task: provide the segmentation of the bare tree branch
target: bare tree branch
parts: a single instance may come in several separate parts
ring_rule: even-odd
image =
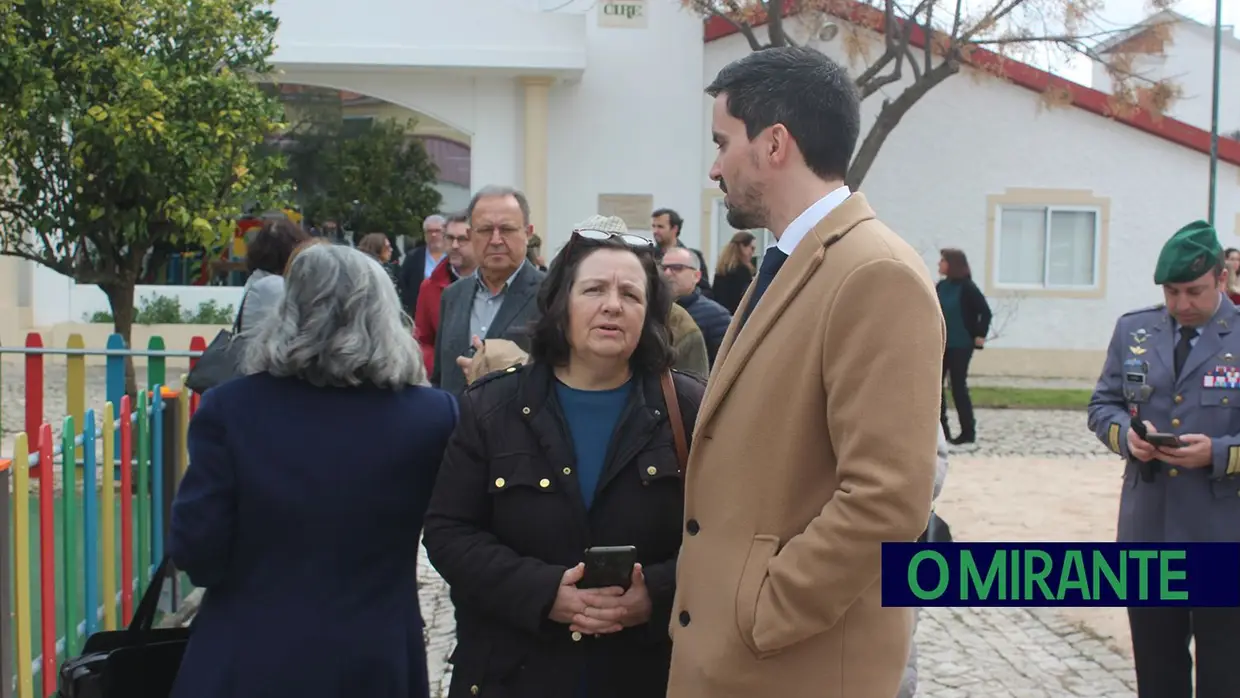
[[[1166,81],[1148,79],[1135,68],[1133,58],[1144,50],[1127,42],[1120,48],[1110,47],[1105,55],[1098,49],[1104,39],[1159,30],[1155,25],[1134,33],[1131,28],[1111,29],[1097,22],[1096,0],[970,0],[967,8],[964,0],[883,0],[681,0],[706,16],[722,16],[746,36],[752,50],[796,44],[784,14],[807,13],[829,15],[848,25],[851,33],[842,43],[849,60],[862,66],[854,81],[863,100],[881,92],[885,98],[877,119],[860,145],[846,181],[855,187],[861,183],[889,134],[914,105],[932,89],[967,66],[1001,78],[1005,59],[1018,60],[1024,51],[1055,49],[1066,56],[1083,56],[1104,66],[1115,83],[1111,96],[1115,115],[1140,108],[1156,115],[1163,113],[1179,95],[1178,88]],[[1049,105],[1072,102],[1073,90],[1063,80],[1051,80],[1043,99]],[[757,41],[754,30],[766,22],[769,42]],[[1164,9],[1172,0],[1153,0],[1157,9]],[[882,53],[871,59],[871,49],[879,41]],[[816,41],[813,28],[807,40]]]

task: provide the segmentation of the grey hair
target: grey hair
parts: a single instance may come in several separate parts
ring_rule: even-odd
[[[696,254],[695,254],[687,248],[675,246],[663,253],[665,260],[668,253],[678,253],[683,252],[684,256],[688,259],[687,266],[695,270],[700,270],[700,264]]]
[[[517,189],[512,187],[496,185],[486,185],[472,196],[465,213],[468,222],[472,225],[472,216],[478,202],[485,198],[503,198],[511,196],[517,201],[523,217],[523,224],[528,226],[530,222],[531,212],[528,200],[524,193]]]
[[[244,350],[242,366],[245,373],[266,372],[278,377],[295,377],[317,386],[350,387],[366,384],[393,390],[410,385],[427,385],[427,376],[421,353],[410,331],[403,324],[399,300],[392,281],[377,261],[348,246],[324,245],[305,246],[292,260],[284,282],[284,296],[279,306],[261,324]]]
[[[445,225],[446,221],[444,216],[439,214],[432,214],[424,219],[422,226],[425,233],[432,224],[437,224],[441,226]]]

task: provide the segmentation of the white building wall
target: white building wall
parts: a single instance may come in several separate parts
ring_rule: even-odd
[[[600,28],[598,15],[604,3],[595,3],[588,20],[588,66],[579,83],[555,86],[551,92],[549,183],[548,256],[565,243],[574,224],[598,211],[599,194],[652,195],[654,208],[675,207],[686,219],[683,235],[687,244],[697,245],[701,233],[700,198],[701,125],[699,115],[702,90],[703,31],[700,18],[665,0],[646,0],[646,28]]]
[[[1161,301],[1161,293],[1151,279],[1161,244],[1182,225],[1207,215],[1208,156],[1076,107],[1045,109],[1039,94],[995,78],[961,73],[935,88],[913,108],[888,139],[861,188],[882,220],[920,249],[933,270],[941,247],[963,248],[996,314],[1007,317],[1006,326],[991,346],[1007,349],[1105,351],[1116,318],[1126,311]],[[1071,298],[1045,291],[1030,291],[1006,298],[984,283],[988,244],[988,198],[1014,188],[1085,190],[1109,201],[1109,233],[1102,298]],[[1223,246],[1240,246],[1240,168],[1224,163],[1220,164],[1218,226]],[[730,36],[707,44],[704,78],[708,82],[724,64],[749,52],[742,37]],[[863,136],[878,111],[883,95],[877,94],[863,104]],[[703,180],[715,155],[704,134]],[[843,61],[838,41],[819,48]],[[710,100],[703,99],[705,124],[710,124]],[[899,87],[885,90],[889,98],[899,94]]]
[[[585,20],[583,13],[536,11],[527,4],[510,0],[294,0],[276,0],[274,11],[281,21],[277,36],[278,48],[274,58],[275,63],[314,66],[350,65],[383,68],[394,66],[441,68],[489,69],[499,66],[522,70],[553,70],[569,67],[584,68]]]
[[[1168,111],[1168,116],[1208,131],[1211,125],[1213,92],[1213,28],[1180,22],[1171,28],[1171,39],[1165,50],[1165,56],[1137,56],[1133,64],[1133,72],[1153,80],[1170,80],[1182,91],[1182,95]],[[1220,58],[1220,85],[1219,130],[1224,134],[1240,131],[1240,39],[1235,38],[1232,27],[1224,27],[1224,39]],[[1113,91],[1113,82],[1102,64],[1094,63],[1093,88],[1109,93]]]

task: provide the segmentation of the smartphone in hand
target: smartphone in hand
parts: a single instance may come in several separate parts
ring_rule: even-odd
[[[589,548],[585,552],[585,569],[583,577],[577,584],[577,588],[591,588],[620,587],[627,591],[631,584],[633,570],[636,564],[636,546],[602,546]]]
[[[1154,446],[1168,448],[1178,448],[1185,445],[1177,436],[1173,434],[1153,432],[1147,432],[1144,436],[1144,440]]]

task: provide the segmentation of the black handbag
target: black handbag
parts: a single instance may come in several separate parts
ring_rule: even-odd
[[[185,386],[194,392],[203,393],[210,389],[236,377],[240,372],[241,357],[245,341],[241,335],[240,326],[248,291],[241,302],[237,317],[231,330],[221,330],[204,351],[186,377]]]
[[[926,529],[918,540],[919,543],[951,543],[953,540],[950,528],[946,521],[939,517],[936,513],[932,511],[930,517],[928,525]]]
[[[95,633],[88,638],[79,657],[66,661],[60,668],[57,698],[166,698],[170,695],[190,634],[190,628],[153,628],[154,621],[164,578],[172,573],[174,567],[166,556],[148,585],[128,629]]]

